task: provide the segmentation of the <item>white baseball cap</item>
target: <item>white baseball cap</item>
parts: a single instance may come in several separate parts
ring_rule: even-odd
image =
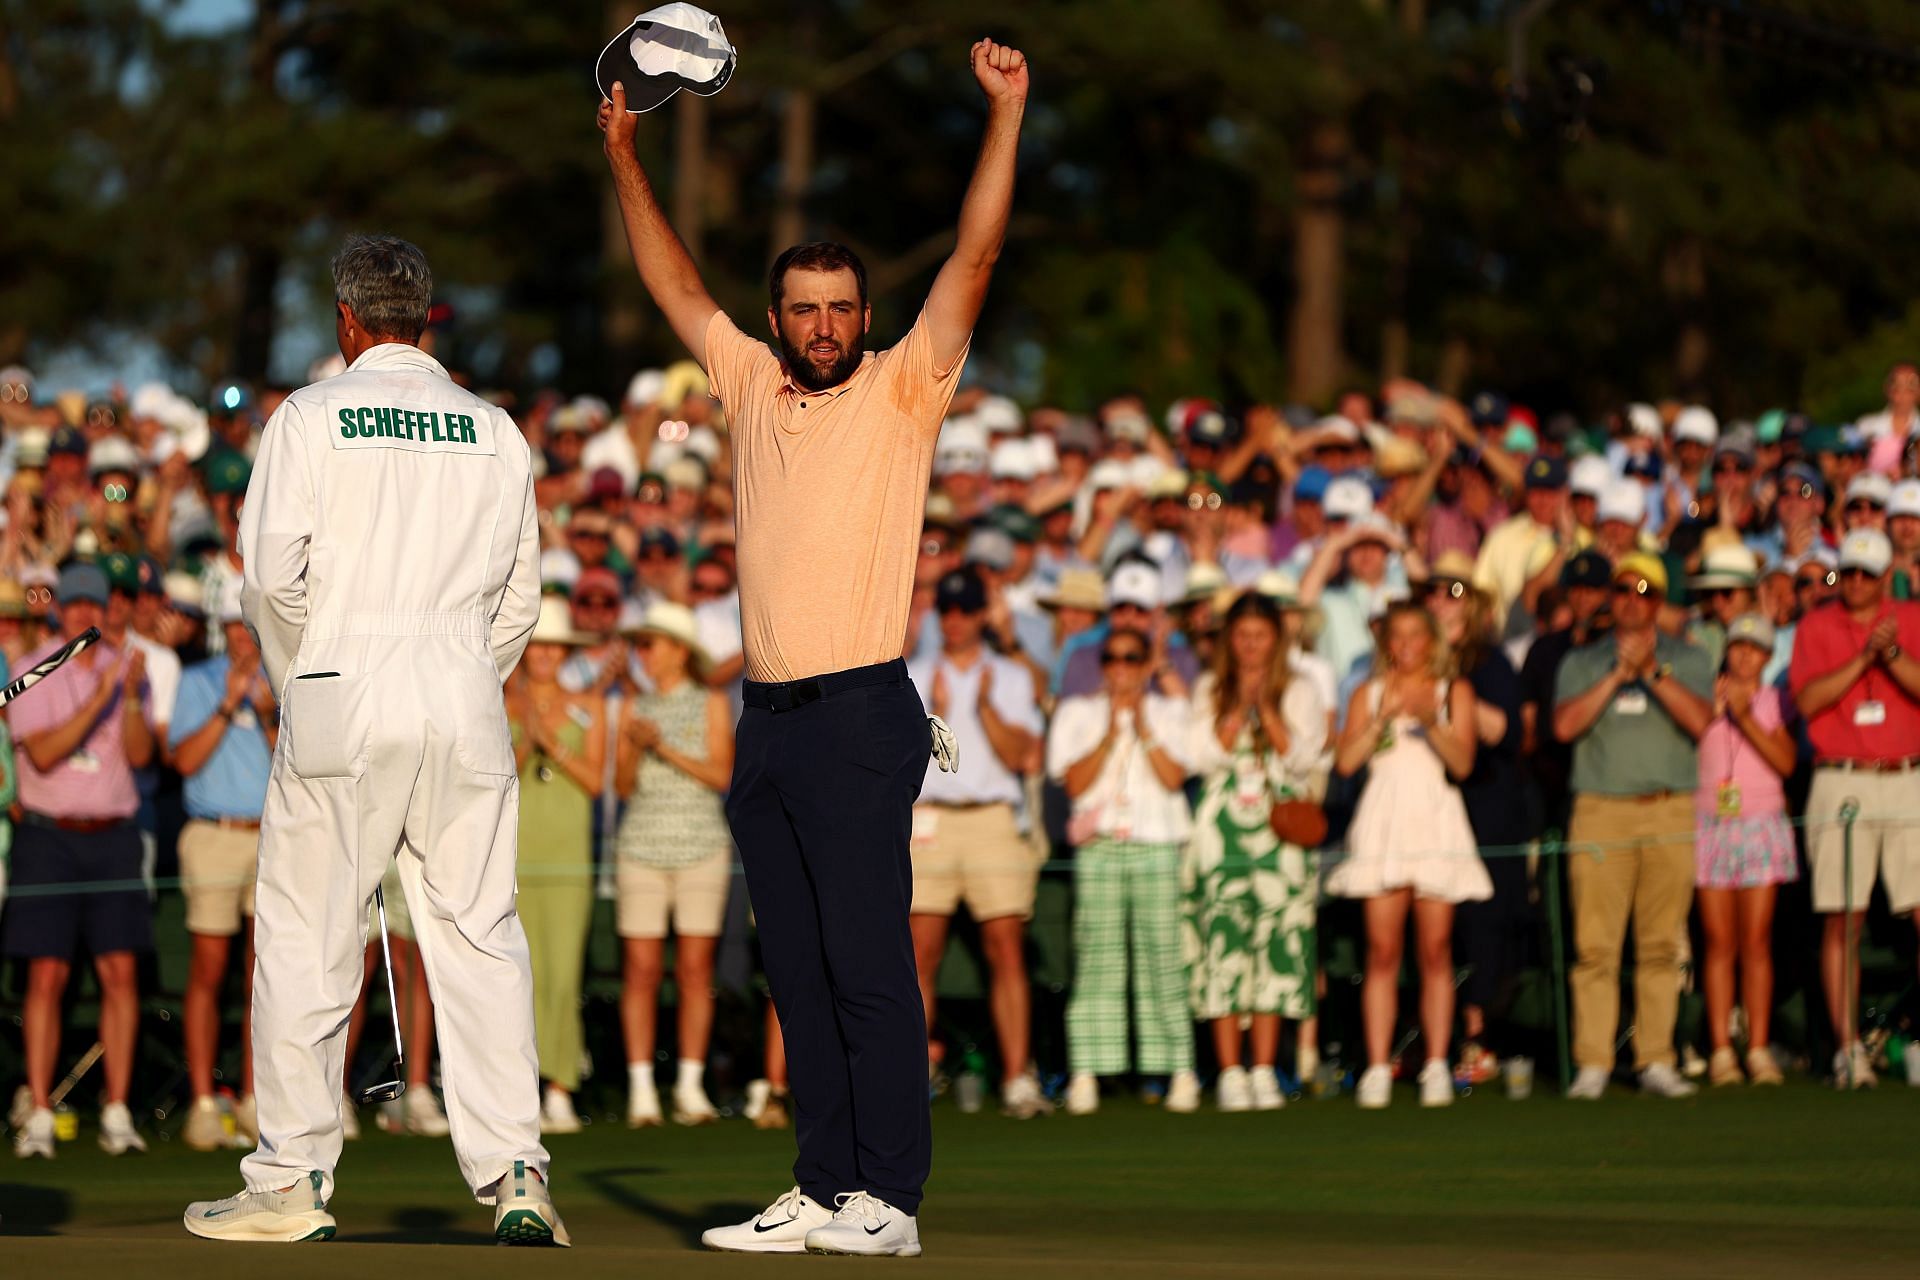
[[[1085,483],[1092,492],[1129,488],[1131,475],[1125,464],[1115,459],[1105,459],[1091,467]]]
[[[1130,604],[1149,610],[1157,608],[1163,603],[1162,579],[1160,574],[1148,565],[1135,560],[1119,565],[1108,580],[1108,596],[1111,606]]]
[[[974,410],[973,416],[989,434],[1018,434],[1023,428],[1024,419],[1017,403],[1008,397],[1000,395],[990,395],[983,398]]]
[[[1014,437],[1000,439],[991,449],[989,469],[992,478],[1031,481],[1039,474],[1038,461],[1026,440]]]
[[[610,101],[614,82],[625,85],[627,110],[636,114],[656,108],[682,88],[701,96],[712,96],[729,82],[737,61],[737,53],[726,37],[718,17],[693,5],[677,0],[640,14],[602,50],[596,65],[596,79],[603,97]]]
[[[1841,544],[1838,563],[1840,569],[1859,568],[1876,577],[1883,575],[1891,565],[1892,551],[1890,540],[1882,531],[1869,528],[1859,528],[1849,533]]]
[[[1596,517],[1599,522],[1620,521],[1636,529],[1640,528],[1646,517],[1647,503],[1645,486],[1636,480],[1622,479],[1611,481],[1599,497]]]
[[[1675,442],[1694,442],[1711,446],[1717,441],[1719,433],[1718,421],[1712,411],[1702,406],[1692,405],[1681,410],[1674,424],[1672,437]]]
[[[1634,434],[1645,437],[1658,439],[1662,432],[1662,422],[1658,411],[1652,404],[1637,402],[1627,405],[1627,420]]]
[[[1353,476],[1340,476],[1329,483],[1322,498],[1322,506],[1327,519],[1357,519],[1374,510],[1374,500],[1371,488],[1365,481]]]
[[[1137,444],[1146,444],[1151,434],[1153,426],[1144,413],[1129,409],[1114,412],[1105,423],[1107,435],[1115,441],[1130,441]]]
[[[1613,480],[1612,468],[1605,458],[1596,454],[1587,454],[1573,461],[1569,474],[1569,489],[1571,494],[1599,498]]]
[[[1877,472],[1868,471],[1856,475],[1847,486],[1844,502],[1849,505],[1857,500],[1864,500],[1884,509],[1889,507],[1892,494],[1892,484],[1886,476]]]
[[[1889,517],[1900,516],[1920,516],[1920,479],[1907,479],[1893,486],[1887,504],[1887,513]]]

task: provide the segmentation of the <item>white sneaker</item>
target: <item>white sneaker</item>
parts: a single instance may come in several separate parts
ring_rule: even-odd
[[[1037,1079],[1032,1071],[1027,1071],[1007,1082],[1002,1090],[1002,1113],[1009,1117],[1023,1120],[1052,1114],[1054,1107],[1041,1091]]]
[[[816,1254],[915,1257],[922,1253],[916,1218],[863,1191],[836,1196],[837,1210],[830,1222],[806,1232],[805,1249]]]
[[[1257,1066],[1248,1074],[1253,1109],[1257,1111],[1270,1111],[1282,1109],[1286,1103],[1285,1095],[1280,1085],[1275,1068],[1271,1066]]]
[[[1165,1108],[1171,1113],[1186,1114],[1197,1112],[1201,1104],[1202,1094],[1200,1083],[1196,1073],[1191,1070],[1174,1073],[1170,1081],[1164,1102]]]
[[[1445,1059],[1430,1058],[1424,1064],[1418,1078],[1420,1090],[1420,1105],[1425,1108],[1445,1107],[1451,1105],[1456,1100],[1452,1073]]]
[[[677,1126],[698,1126],[712,1124],[720,1119],[719,1113],[707,1095],[701,1082],[694,1082],[686,1085],[676,1083],[672,1090],[673,1112],[672,1119]]]
[[[1579,1069],[1566,1094],[1569,1100],[1597,1101],[1604,1095],[1610,1079],[1610,1073],[1604,1068],[1588,1066]]]
[[[570,1093],[557,1086],[549,1086],[545,1091],[540,1117],[540,1131],[544,1134],[575,1134],[581,1132],[582,1126],[574,1107]]]
[[[356,1107],[350,1096],[343,1096],[341,1105],[342,1139],[349,1141],[358,1140],[361,1136],[361,1129],[358,1119]]]
[[[98,1141],[100,1148],[108,1154],[117,1156],[130,1152],[145,1153],[148,1145],[135,1129],[128,1107],[123,1103],[108,1103],[101,1111],[101,1125]]]
[[[54,1159],[56,1152],[54,1112],[48,1108],[28,1108],[26,1119],[18,1126],[14,1139],[14,1153],[16,1157]]]
[[[232,1140],[234,1148],[249,1150],[257,1147],[259,1138],[258,1126],[257,1103],[255,1096],[250,1094],[237,1100],[233,1107],[235,1134]]]
[[[1834,1087],[1841,1090],[1874,1088],[1877,1084],[1877,1076],[1873,1069],[1871,1055],[1861,1041],[1855,1040],[1851,1045],[1836,1052],[1834,1059]]]
[[[796,1185],[760,1214],[743,1223],[706,1230],[700,1239],[704,1247],[717,1251],[752,1253],[802,1253],[806,1251],[806,1238],[809,1232],[830,1222],[833,1212],[807,1196]]]
[[[1382,1064],[1368,1067],[1362,1074],[1356,1086],[1356,1104],[1363,1109],[1384,1109],[1390,1104],[1392,1091],[1392,1071],[1389,1066]]]
[[[1222,1069],[1216,1084],[1217,1107],[1222,1112],[1243,1112],[1253,1109],[1252,1087],[1246,1068],[1236,1065]]]
[[[772,1093],[771,1083],[762,1077],[748,1082],[742,1114],[749,1122],[757,1122],[765,1110]]]
[[[1673,1099],[1692,1097],[1698,1092],[1698,1086],[1684,1078],[1671,1064],[1657,1063],[1644,1068],[1639,1075],[1640,1090],[1644,1095]]]
[[[335,1219],[326,1212],[322,1196],[323,1176],[319,1171],[312,1171],[288,1188],[256,1192],[243,1191],[226,1199],[191,1203],[182,1219],[189,1233],[208,1239],[256,1242],[298,1242],[331,1240],[336,1232]]]
[[[446,1137],[450,1135],[450,1125],[432,1088],[426,1084],[408,1089],[401,1099],[405,1129],[408,1134],[433,1138]]]
[[[1094,1114],[1099,1108],[1099,1089],[1097,1077],[1089,1073],[1078,1073],[1071,1078],[1066,1097],[1066,1110],[1069,1115],[1081,1116]]]
[[[190,1149],[201,1153],[231,1146],[222,1121],[217,1100],[210,1096],[202,1096],[194,1099],[181,1132],[182,1141]]]
[[[16,1088],[12,1097],[6,1122],[9,1129],[17,1129],[25,1125],[35,1110],[32,1100],[32,1093],[29,1086],[22,1084]]]
[[[555,1208],[545,1181],[537,1172],[527,1168],[525,1161],[516,1161],[513,1170],[495,1183],[495,1239],[498,1244],[514,1246],[548,1246],[571,1247],[570,1236]]]
[[[664,1121],[657,1089],[649,1087],[634,1092],[630,1095],[625,1122],[630,1129],[662,1126]]]

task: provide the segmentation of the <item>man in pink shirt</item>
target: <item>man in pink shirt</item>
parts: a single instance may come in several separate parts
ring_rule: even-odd
[[[1908,820],[1920,791],[1920,605],[1894,602],[1888,593],[1892,549],[1884,532],[1858,528],[1846,536],[1839,555],[1839,598],[1808,613],[1798,625],[1788,679],[1814,748],[1815,770],[1806,810],[1813,908],[1825,915],[1820,966],[1833,1028],[1841,1046],[1834,1062],[1839,1087],[1872,1085],[1869,1056],[1857,1037],[1854,1008],[1845,993],[1857,990],[1857,954],[1847,954],[1848,928],[1858,930],[1877,874],[1883,880],[1892,911],[1911,914],[1920,926],[1920,836]],[[1838,814],[1848,800],[1860,805],[1852,836],[1852,876],[1846,877],[1844,831]]]
[[[12,859],[14,886],[98,882],[88,891],[17,899],[8,913],[0,950],[28,961],[28,983],[23,1012],[23,1039],[33,1111],[16,1136],[15,1155],[53,1158],[54,1138],[49,1096],[59,1048],[62,999],[78,947],[93,955],[101,993],[99,1036],[104,1052],[106,1104],[101,1114],[100,1146],[110,1154],[146,1149],[126,1106],[137,1034],[138,1012],[135,955],[152,947],[148,899],[139,886],[143,848],[133,819],[138,803],[132,771],[152,762],[155,746],[143,706],[144,667],[141,656],[100,643],[77,655],[14,704],[9,717],[18,748],[19,800],[25,815],[15,837]],[[109,585],[99,567],[76,562],[62,570],[56,593],[62,634],[26,657],[29,667],[104,619]]]

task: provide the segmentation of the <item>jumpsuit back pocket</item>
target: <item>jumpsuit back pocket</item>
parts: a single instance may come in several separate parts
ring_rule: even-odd
[[[355,731],[366,682],[363,675],[345,675],[335,672],[316,672],[290,680],[282,725],[287,735],[290,768],[296,776],[307,779],[355,777],[360,770],[364,733]]]

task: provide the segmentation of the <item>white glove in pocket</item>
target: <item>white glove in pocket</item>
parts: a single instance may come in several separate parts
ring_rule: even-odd
[[[951,773],[958,772],[958,743],[952,731],[940,717],[930,715],[928,719],[932,737],[932,756],[942,772]]]

